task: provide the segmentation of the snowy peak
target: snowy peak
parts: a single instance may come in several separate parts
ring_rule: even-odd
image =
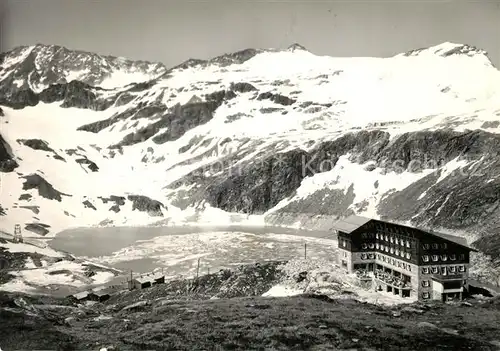
[[[103,56],[93,53],[76,50],[71,50],[61,46],[37,44],[33,46],[24,46],[16,48],[9,52],[2,54],[0,66],[0,81],[7,85],[13,85],[20,89],[24,90],[29,88],[36,92],[40,91],[53,84],[62,84],[77,80],[93,86],[100,86],[104,88],[113,88],[130,84],[147,81],[163,74],[166,70],[165,66],[159,63],[152,63],[144,61],[135,61],[109,56]]]
[[[418,49],[409,51],[400,55],[407,56],[434,56],[446,58],[449,57],[458,57],[477,58],[483,61],[483,63],[487,65],[492,66],[492,64],[487,55],[486,51],[470,45],[465,44],[461,44],[449,42],[445,42],[438,45],[427,48]]]
[[[287,51],[291,52],[300,51],[307,51],[307,49],[303,46],[297,43],[295,43],[291,45],[287,48]]]

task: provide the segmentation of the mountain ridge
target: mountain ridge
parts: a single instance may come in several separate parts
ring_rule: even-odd
[[[483,237],[485,229],[497,231],[495,216],[500,213],[497,190],[497,154],[500,131],[500,71],[470,57],[484,57],[484,51],[462,44],[444,43],[421,51],[384,58],[336,58],[314,55],[297,43],[284,50],[247,49],[206,60],[189,60],[168,70],[165,66],[145,66],[141,81],[127,78],[99,86],[112,70],[91,66],[108,62],[98,55],[82,63],[74,56],[68,67],[90,67],[97,72],[68,82],[69,70],[41,70],[36,79],[37,61],[25,49],[1,62],[2,145],[7,152],[0,153],[2,176],[2,229],[10,230],[16,222],[33,229],[33,223],[46,224],[49,236],[69,226],[203,222],[212,217],[225,223],[253,221],[294,226],[329,225],[317,216],[335,218],[354,213],[471,233],[470,242]],[[45,56],[64,67],[65,61],[53,47]],[[125,76],[135,65],[117,66]],[[27,209],[26,205],[39,207],[39,214]]]

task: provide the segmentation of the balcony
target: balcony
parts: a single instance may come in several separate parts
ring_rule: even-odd
[[[375,273],[375,278],[386,284],[390,285],[396,288],[403,289],[411,289],[411,284],[398,277],[395,276],[390,273],[382,271],[383,270],[377,270]]]

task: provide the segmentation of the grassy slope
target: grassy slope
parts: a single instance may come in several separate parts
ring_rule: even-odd
[[[330,300],[326,298],[302,296],[285,298],[268,298],[256,297],[213,300],[173,300],[165,298],[145,301],[143,305],[123,310],[124,302],[119,305],[108,303],[75,311],[60,309],[43,310],[42,317],[39,312],[37,317],[4,309],[8,305],[15,306],[4,297],[0,314],[0,347],[7,350],[18,349],[48,349],[71,350],[109,346],[122,350],[215,350],[220,349],[237,350],[263,349],[286,350],[328,350],[349,348],[387,350],[498,350],[500,343],[500,299],[487,302],[473,302],[473,306],[434,304],[404,306],[390,308],[361,303],[350,300]],[[128,303],[141,301],[135,298]],[[42,302],[53,304],[56,300]]]

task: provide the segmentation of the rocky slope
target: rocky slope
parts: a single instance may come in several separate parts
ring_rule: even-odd
[[[34,224],[43,225],[48,236],[67,226],[92,225],[243,221],[328,228],[335,218],[354,213],[465,234],[471,241],[499,234],[499,214],[500,72],[492,65],[484,51],[465,45],[447,43],[387,58],[336,58],[316,56],[297,44],[286,50],[245,50],[208,60],[189,60],[169,70],[158,64],[128,61],[49,46],[24,47],[2,54],[0,77],[1,132],[0,149],[2,228],[11,232],[14,223],[22,223],[25,229]],[[479,248],[488,246],[478,240]],[[119,73],[128,79],[117,79]]]

